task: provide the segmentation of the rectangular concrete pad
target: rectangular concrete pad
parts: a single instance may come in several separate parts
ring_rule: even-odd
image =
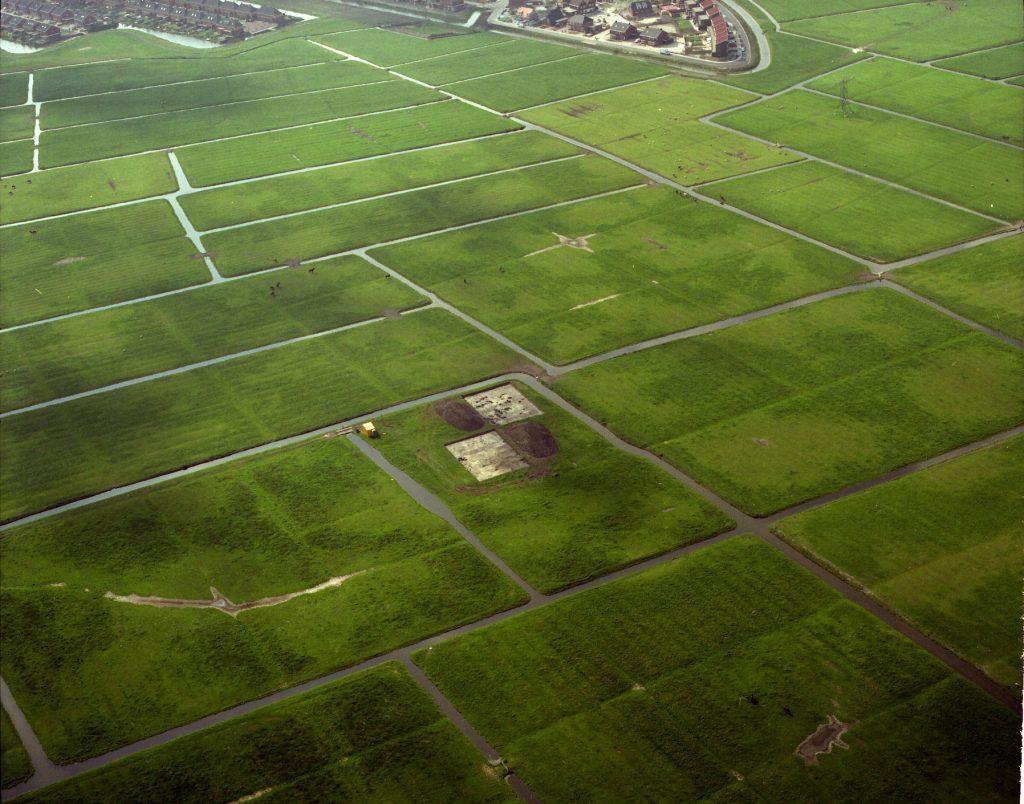
[[[495,388],[467,396],[463,398],[490,423],[497,425],[502,425],[539,415],[543,412],[510,383]]]
[[[448,451],[480,482],[523,468],[527,466],[511,446],[504,441],[497,432],[491,431],[447,446]]]

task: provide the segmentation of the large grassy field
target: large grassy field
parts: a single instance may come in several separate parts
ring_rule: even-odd
[[[408,82],[388,79],[386,75],[361,65],[352,65],[381,79],[377,83],[240,103],[221,107],[210,107],[42,132],[40,140],[41,164],[48,167],[177,146],[220,138],[232,137],[307,123],[314,123],[433,102],[441,97],[438,93]],[[373,81],[368,73],[365,80]]]
[[[1024,13],[1018,0],[951,0],[947,2],[913,2],[858,12],[789,22],[784,27],[794,32],[855,47],[919,61],[925,61],[1011,43],[1020,40]],[[818,5],[814,0],[797,0],[804,3]],[[874,0],[869,0],[872,5],[881,5]]]
[[[817,303],[700,337],[672,343],[582,369],[560,379],[555,388],[632,441],[647,446],[750,513],[763,515],[876,476],[1024,421],[1024,395],[1019,377],[1024,367],[1022,353],[893,291],[872,289]]]
[[[12,106],[27,102],[28,73],[13,73],[11,74],[0,75],[0,107]]]
[[[41,109],[41,126],[46,129],[220,105],[379,81],[383,79],[379,72],[362,64],[346,61],[331,61],[306,66],[228,77],[211,78],[193,82],[107,93],[47,103]]]
[[[856,281],[863,269],[853,262],[713,206],[684,199],[665,188],[646,189],[487,224],[373,251],[371,255],[551,362],[564,363],[636,341],[687,328]],[[567,237],[587,236],[588,251],[560,246],[554,232]]]
[[[912,266],[892,273],[888,277],[957,312],[1024,341],[1024,283],[1021,278],[1021,266],[1024,262],[1024,236],[1017,235]]]
[[[337,60],[338,56],[301,40],[288,40],[256,48],[228,57],[133,59],[129,70],[124,63],[116,61],[100,64],[76,66],[38,72],[34,80],[34,100],[39,101],[52,101],[73,97],[236,75]]]
[[[510,39],[505,42],[479,50],[459,53],[412,63],[399,69],[400,73],[436,86],[562,59],[578,55],[579,51],[573,48],[532,40]]]
[[[0,183],[3,203],[0,207],[0,223],[7,224],[143,198],[175,191],[178,185],[167,156],[161,152],[37,172],[31,178],[31,185],[22,177]]]
[[[700,123],[698,117],[752,100],[755,96],[713,83],[674,77],[615,90],[532,110],[523,115],[524,119],[600,148],[687,185],[691,185],[792,161],[794,157],[785,151]]]
[[[665,69],[647,63],[603,54],[586,54],[574,57],[570,60],[537,65],[508,73],[474,79],[449,85],[446,89],[457,95],[502,112],[509,112],[604,89],[665,75]]]
[[[5,142],[32,138],[34,130],[35,110],[34,106],[23,105],[0,109],[0,141]]]
[[[30,758],[22,745],[6,710],[0,709],[0,787],[7,788],[29,777],[33,770]]]
[[[992,677],[1019,690],[1021,677],[1020,580],[1024,570],[1024,438],[1017,438],[941,464],[846,499],[781,521],[774,528],[780,535],[827,566],[861,586],[885,604],[984,669]]]
[[[526,596],[447,525],[426,511],[344,439],[317,441],[250,459],[4,533],[0,548],[4,563],[3,673],[51,758],[61,761],[93,755],[255,697],[275,691],[524,601]],[[347,578],[334,586],[233,616],[211,609],[157,607],[110,599],[106,594],[210,601],[213,587],[235,604],[312,589],[334,578]]]
[[[491,138],[330,167],[219,188],[182,197],[181,203],[193,224],[200,230],[208,230],[278,215],[287,214],[491,172],[525,166],[581,153],[578,149],[560,140],[535,131],[526,131],[509,137]]]
[[[314,272],[288,268],[235,282],[211,284],[189,292],[7,332],[0,332],[0,360],[5,365],[2,407],[5,411],[203,360],[322,331],[415,306],[427,301],[402,283],[388,281],[384,273],[356,257],[343,257],[320,264]]]
[[[774,93],[801,81],[864,58],[865,54],[853,53],[850,49],[827,43],[807,39],[769,29],[765,31],[771,54],[771,64],[760,72],[736,74],[723,78],[725,82],[740,88],[762,93]]]
[[[776,19],[780,21],[813,17],[822,17],[872,9],[904,3],[908,0],[760,0],[759,4],[765,9]]]
[[[525,468],[479,483],[445,447],[480,432],[496,430],[510,438],[517,425],[496,428],[486,423],[476,430],[463,431],[444,421],[435,405],[390,416],[377,423],[385,435],[378,447],[387,459],[441,497],[459,520],[533,586],[547,593],[730,528],[734,522],[645,460],[622,453],[574,417],[525,387],[517,386],[543,413],[532,421],[546,427],[557,443],[557,453],[550,457],[531,460]]]
[[[210,234],[203,238],[208,249],[216,252],[218,269],[226,275],[236,275],[322,256],[457,225],[639,184],[640,176],[615,163],[597,156],[585,156],[568,161],[528,167],[498,176],[472,178],[456,184],[424,189],[393,197],[369,200],[353,205],[317,211],[278,221],[270,221]]]
[[[362,117],[358,121],[344,120],[183,148],[177,152],[184,170],[193,186],[203,186],[349,160],[520,129],[521,125],[456,101],[449,101]]]
[[[303,342],[232,361],[7,418],[0,422],[0,445],[4,454],[0,474],[4,488],[0,516],[7,520],[63,502],[249,447],[320,427],[392,404],[503,373],[522,361],[452,315],[439,310],[430,310]]]
[[[808,161],[782,169],[724,181],[703,188],[704,192],[766,219],[876,262],[890,262],[970,239],[994,230],[998,225],[984,218],[905,191],[887,184],[817,162]]]
[[[415,660],[543,801],[702,800],[751,801],[1012,800],[1016,794],[1018,725],[1013,715],[935,660],[762,543],[741,536],[642,573],[517,616],[418,653]],[[795,749],[831,717],[849,726],[842,746],[804,763]]]
[[[1024,151],[874,109],[856,106],[848,116],[841,115],[838,99],[798,90],[725,114],[715,119],[722,124],[814,155],[1007,220],[1024,218]]]
[[[18,225],[3,230],[4,253],[0,271],[4,289],[0,303],[0,319],[7,326],[207,281],[210,276],[202,260],[194,259],[195,246],[187,239],[169,204],[163,200]]]
[[[1024,74],[1024,41],[1014,44],[942,60],[936,63],[936,66],[993,79],[1001,79]]]
[[[31,139],[10,142],[0,142],[0,176],[12,176],[30,171],[33,166],[33,143]]]
[[[114,799],[143,803],[237,801],[253,795],[267,801],[355,800],[373,802],[484,802],[516,800],[510,789],[397,663],[389,663],[189,736],[26,797],[29,802],[99,802]]]
[[[417,35],[415,27],[410,32],[382,30],[366,30],[341,33],[318,37],[317,40],[331,47],[383,67],[387,67],[488,46],[510,41],[509,37],[493,32],[481,32],[429,39]]]
[[[1015,144],[1024,144],[1024,94],[1013,87],[885,58],[875,58],[813,81],[808,87],[838,96],[844,88],[849,98]]]

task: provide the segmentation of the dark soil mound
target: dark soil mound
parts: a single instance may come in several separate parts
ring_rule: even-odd
[[[485,426],[486,422],[476,410],[463,400],[446,400],[436,404],[436,410],[439,416],[446,422],[457,429],[468,432],[477,430]]]
[[[509,426],[502,431],[502,435],[512,446],[525,455],[534,458],[546,458],[556,454],[559,449],[556,439],[547,427],[539,422],[531,421],[526,421]]]

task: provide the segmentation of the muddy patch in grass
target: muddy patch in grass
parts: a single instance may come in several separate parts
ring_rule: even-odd
[[[827,718],[826,722],[821,725],[798,745],[795,752],[807,765],[818,765],[818,755],[831,752],[834,746],[845,749],[850,748],[842,739],[842,735],[849,731],[850,725],[839,720],[835,716],[830,714]]]
[[[67,257],[59,260],[54,263],[55,266],[63,266],[68,265],[82,261],[86,260],[87,258],[83,256],[74,256],[72,257]]]
[[[461,399],[453,399],[440,402],[435,406],[436,413],[448,424],[462,431],[470,432],[480,429],[486,425],[486,421],[477,410]]]
[[[501,431],[502,436],[519,452],[531,458],[539,459],[551,457],[559,451],[557,440],[548,428],[539,422],[531,421],[525,421],[508,427]]]

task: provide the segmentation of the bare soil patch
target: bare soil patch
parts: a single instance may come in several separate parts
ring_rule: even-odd
[[[501,432],[502,436],[519,452],[535,459],[548,458],[558,453],[559,447],[556,438],[543,423],[532,421],[526,421],[509,426]]]
[[[483,428],[487,423],[477,410],[461,399],[447,400],[437,403],[435,409],[438,415],[448,424],[462,431],[471,432]]]
[[[826,722],[821,725],[798,745],[795,752],[807,765],[818,765],[817,755],[831,752],[834,745],[847,750],[849,746],[842,739],[842,735],[850,728],[850,724],[844,723],[830,713],[827,718]]]

